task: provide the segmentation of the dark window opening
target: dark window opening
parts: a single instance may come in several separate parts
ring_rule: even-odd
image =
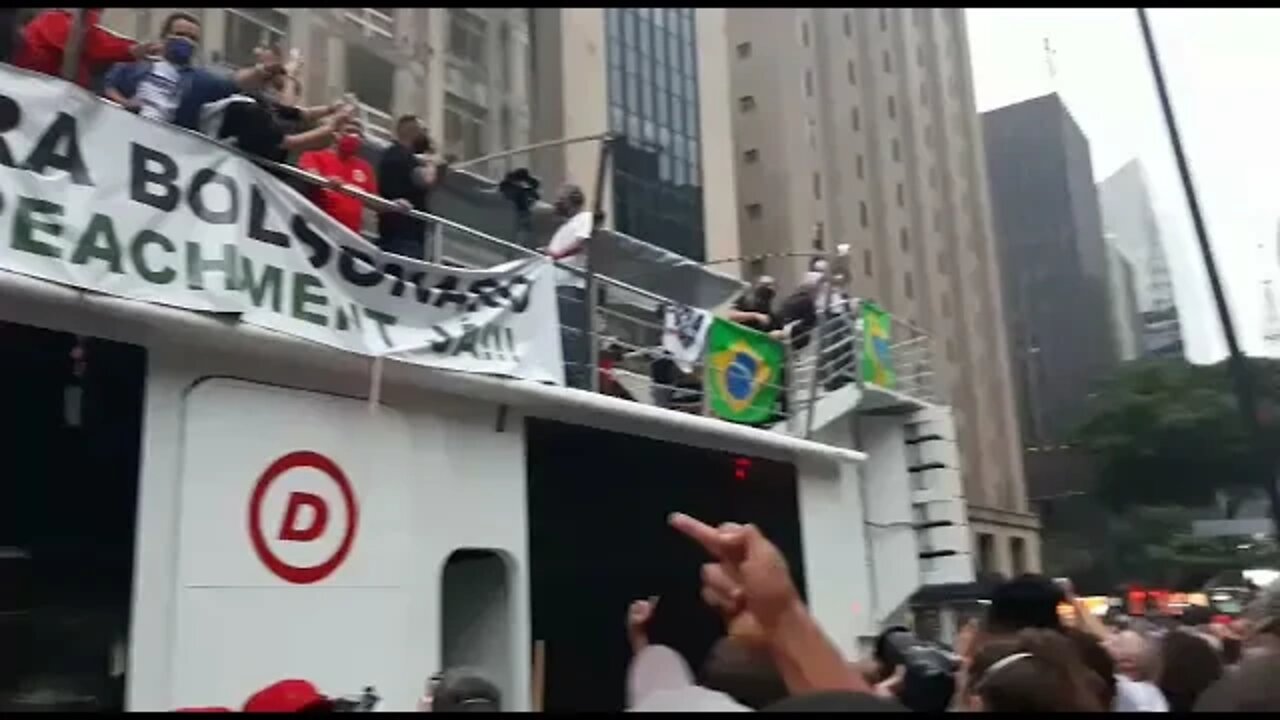
[[[1,447],[7,470],[0,510],[0,709],[7,711],[122,711],[124,702],[127,643],[129,633],[146,353],[139,347],[16,324],[0,323],[0,394],[5,398]]]
[[[670,530],[667,515],[677,508],[713,525],[730,520],[755,523],[779,548],[789,563],[796,586],[805,594],[795,466],[540,419],[526,422],[528,523],[531,641],[545,647],[544,709],[548,711],[621,711],[625,705],[625,677],[631,653],[619,628],[630,601],[658,594],[662,601],[649,629],[652,642],[671,646],[694,668],[700,667],[711,645],[724,633],[723,624],[701,601],[699,568],[707,559],[704,550]],[[574,469],[583,467],[606,468],[609,482]],[[583,537],[613,537],[609,543],[583,543]]]

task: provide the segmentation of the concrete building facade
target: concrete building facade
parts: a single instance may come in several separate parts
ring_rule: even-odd
[[[982,139],[975,108],[964,14],[959,9],[741,9],[728,12],[731,105],[742,255],[828,250],[838,244],[849,244],[848,269],[852,294],[877,300],[901,320],[924,329],[931,337],[935,383],[954,410],[962,474],[981,569],[1011,573],[1039,566],[1038,522],[1028,510],[1007,345],[999,265],[990,213]],[[788,288],[808,266],[808,258],[753,260],[741,268],[745,275],[773,274]]]
[[[315,104],[335,101],[347,93],[356,95],[372,135],[388,139],[396,116],[414,112],[426,121],[444,151],[464,159],[529,142],[531,115],[529,111],[529,13],[528,9],[396,8],[108,8],[103,21],[114,30],[140,38],[156,37],[166,16],[175,10],[190,12],[201,20],[203,34],[201,52],[206,64],[239,67],[252,62],[255,47],[270,45],[301,51],[305,65],[302,78],[304,101]]]
[[[309,103],[331,102],[350,92],[358,97],[371,133],[388,139],[396,116],[411,112],[423,117],[445,152],[466,160],[543,141],[589,136],[609,131],[627,134],[610,177],[605,178],[608,225],[693,258],[735,256],[738,248],[729,122],[724,9],[483,8],[146,8],[107,10],[104,22],[115,31],[141,38],[156,37],[165,17],[175,9],[190,12],[202,20],[202,58],[209,64],[241,66],[252,61],[254,47],[270,44],[301,50],[304,58],[303,95]],[[544,181],[546,197],[563,181],[572,180],[591,191],[601,150],[598,143],[584,142],[524,157]],[[496,164],[474,168],[483,173],[502,168]],[[705,192],[703,176],[718,178]]]
[[[1079,421],[1087,395],[1116,365],[1119,358],[1109,320],[1111,307],[1105,244],[1087,140],[1057,94],[1047,94],[982,114],[994,213],[1001,245],[1012,360],[1019,383],[1023,439],[1030,448],[1063,445]]]

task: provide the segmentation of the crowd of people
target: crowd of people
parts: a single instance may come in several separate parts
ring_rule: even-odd
[[[629,711],[903,712],[1196,712],[1280,710],[1280,689],[1273,680],[1280,668],[1280,585],[1263,593],[1243,616],[1229,623],[1207,622],[1208,616],[1190,612],[1179,626],[1140,621],[1113,625],[1091,614],[1069,587],[1039,575],[1022,575],[994,588],[985,618],[966,623],[952,647],[921,641],[901,626],[887,628],[876,640],[871,657],[855,661],[844,656],[805,607],[782,552],[754,526],[728,523],[713,527],[678,512],[669,518],[672,528],[701,546],[709,557],[701,569],[701,599],[723,619],[724,631],[696,672],[675,649],[651,642],[648,628],[661,610],[660,597],[639,598],[626,609],[624,628],[633,655],[624,680]],[[476,670],[456,667],[431,678],[418,710],[436,712],[501,710],[503,701],[497,687]],[[372,709],[378,700],[371,688],[356,699],[327,698],[304,680],[286,680],[255,693],[244,705],[244,711],[301,712]],[[1075,613],[1062,613],[1063,605],[1074,605]]]
[[[1188,613],[1178,626],[1138,622],[1111,625],[1090,613],[1069,587],[1039,575],[1022,575],[995,588],[985,619],[967,624],[951,648],[913,640],[905,628],[890,628],[878,639],[873,659],[849,663],[817,626],[802,603],[780,551],[753,526],[728,524],[713,528],[684,515],[674,515],[671,525],[703,546],[712,558],[702,569],[703,599],[723,616],[727,635],[713,648],[698,678],[674,650],[649,644],[643,630],[658,608],[657,597],[634,602],[627,615],[627,631],[634,653],[627,683],[632,710],[910,711],[1033,712],[1105,712],[1270,711],[1280,709],[1280,689],[1273,679],[1280,670],[1280,585],[1262,594],[1244,616],[1229,623],[1212,622],[1205,613]],[[1061,613],[1063,604],[1074,605],[1075,613]]]
[[[165,18],[158,40],[138,43],[101,27],[102,8],[90,8],[83,15],[84,32],[73,81],[140,116],[198,132],[228,144],[246,154],[277,163],[295,165],[320,180],[309,183],[284,170],[272,173],[312,201],[339,223],[359,234],[365,225],[365,203],[338,188],[347,187],[390,200],[404,208],[427,212],[429,195],[450,163],[437,153],[426,126],[414,115],[402,115],[395,124],[395,142],[381,153],[376,170],[361,154],[367,131],[356,115],[357,106],[351,97],[321,106],[302,105],[302,56],[295,54],[286,61],[280,48],[259,48],[253,66],[229,73],[200,66],[201,23],[195,15],[176,11]],[[39,13],[18,31],[6,59],[20,68],[60,77],[74,24],[72,10],[52,9]],[[425,220],[394,210],[378,212],[376,243],[385,251],[419,259],[426,258],[428,230]]]

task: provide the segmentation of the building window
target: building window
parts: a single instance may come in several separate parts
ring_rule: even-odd
[[[864,179],[864,157],[860,152],[856,157],[856,174],[858,179]]]
[[[853,107],[851,111],[851,117],[852,129],[856,132],[860,130],[860,113],[858,107]]]
[[[846,11],[843,15],[842,21],[843,25],[843,30],[846,37],[852,37],[852,21],[850,12]]]
[[[480,68],[486,67],[486,42],[487,24],[484,19],[466,10],[451,7],[448,11],[449,33],[447,51],[450,56]]]
[[[937,254],[937,266],[939,274],[946,274],[948,271],[947,261],[948,257],[946,251],[942,251]]]
[[[892,73],[892,62],[890,52],[887,50],[883,50],[882,57],[883,68],[885,73]]]
[[[740,59],[745,59],[750,57],[752,52],[752,46],[750,42],[743,42],[736,45],[737,54]]]
[[[234,67],[246,67],[254,65],[257,61],[255,51],[259,47],[282,47],[289,32],[289,18],[288,13],[268,8],[228,8],[226,12],[223,62]]]
[[[859,215],[861,227],[865,228],[869,227],[867,206],[865,201],[860,201],[859,206]]]
[[[891,120],[896,118],[896,99],[892,95],[888,97],[887,105],[888,111],[888,115]]]
[[[394,101],[394,82],[395,66],[389,61],[358,44],[347,44],[346,49],[346,90],[356,95],[361,104],[375,109],[386,116],[389,123]]]
[[[928,98],[927,85],[922,82],[920,86],[920,101],[923,106],[928,106]]]
[[[822,200],[822,192],[821,188],[822,182],[820,173],[815,172],[812,177],[813,185],[813,192],[815,200]]]
[[[948,361],[954,363],[956,360],[956,351],[954,341],[948,337],[945,344],[945,353]]]
[[[891,157],[893,161],[900,162],[901,159],[900,142],[897,138],[894,138],[891,143]]]
[[[932,190],[937,188],[938,175],[936,167],[930,166],[928,173],[929,185]]]
[[[925,62],[925,56],[924,49],[923,45],[916,45],[916,54],[917,64],[922,67],[924,66]]]
[[[942,214],[940,210],[935,209],[933,217],[934,227],[935,232],[942,232]]]
[[[806,97],[812,97],[814,89],[813,86],[813,77],[812,70],[806,69],[804,76],[804,88]]]
[[[504,150],[511,149],[515,146],[514,137],[514,123],[511,108],[505,104],[501,107],[500,114],[500,140],[501,144],[500,148]]]
[[[950,319],[952,312],[950,298],[949,294],[944,291],[940,296],[941,314],[944,319]]]
[[[758,161],[759,154],[758,149],[752,148],[744,151],[743,156],[744,162],[748,164],[753,164]]]
[[[484,153],[485,127],[487,123],[487,110],[451,93],[445,93],[444,113],[444,144],[446,152],[451,152],[463,159],[479,157]]]
[[[991,536],[991,533],[978,533],[978,569],[979,573],[993,573],[997,570],[996,565],[996,538]]]
[[[759,203],[751,203],[746,206],[746,213],[749,219],[760,219],[762,216],[762,205]]]
[[[809,25],[807,21],[802,20],[800,24],[801,41],[803,46],[807,48],[810,46],[810,38]]]
[[[881,31],[888,31],[888,23],[887,10],[882,8],[883,9],[879,9],[879,26]]]
[[[899,207],[904,207],[905,203],[904,183],[896,183],[896,202]]]
[[[367,37],[377,36],[386,39],[393,39],[396,20],[396,8],[346,8],[343,13],[345,20],[359,26]]]
[[[739,105],[740,111],[744,113],[752,111],[756,108],[756,103],[753,96],[747,95],[739,98]]]
[[[908,229],[904,227],[900,229],[900,247],[903,253],[910,253],[910,242]]]
[[[847,73],[848,83],[851,85],[856,85],[856,69],[854,61],[851,59],[847,61]]]
[[[1012,575],[1017,576],[1027,571],[1026,544],[1024,539],[1019,537],[1010,538],[1011,570]]]
[[[512,89],[512,81],[513,71],[511,58],[512,40],[511,28],[508,22],[503,20],[499,27],[498,50],[499,54],[498,67],[500,86],[503,92],[510,93]]]
[[[904,273],[904,294],[907,299],[913,299],[913,279],[910,271]]]
[[[873,276],[873,272],[872,251],[869,249],[864,249],[863,253],[864,267],[864,274],[868,277]]]

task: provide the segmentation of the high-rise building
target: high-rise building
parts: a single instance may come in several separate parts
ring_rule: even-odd
[[[1146,173],[1140,161],[1135,158],[1097,185],[1107,242],[1129,262],[1135,273],[1135,288],[1141,320],[1142,341],[1139,353],[1145,356],[1182,357],[1180,325],[1176,308],[1171,274],[1158,223],[1149,194]]]
[[[850,284],[854,295],[875,299],[901,321],[923,328],[931,337],[935,378],[954,411],[961,466],[980,569],[1023,570],[1038,562],[1038,521],[1028,512],[1001,293],[999,265],[991,221],[981,134],[975,107],[964,14],[960,9],[828,8],[800,9],[741,8],[728,11],[731,105],[743,255],[812,252],[847,243]],[[808,257],[757,259],[742,269],[747,275],[770,273],[792,287],[809,263]]]
[[[738,256],[738,236],[729,116],[724,9],[704,8],[538,8],[534,10],[534,142],[588,136],[608,131],[619,136],[606,182],[608,221],[615,230],[695,259],[714,260]],[[536,161],[537,171],[551,185],[571,178],[584,187],[595,181],[599,146],[589,143],[572,146]]]
[[[1164,310],[1175,305],[1171,275],[1161,237],[1160,229],[1149,194],[1146,173],[1140,161],[1133,159],[1097,185],[1097,192],[1108,243],[1115,247],[1133,264],[1137,282],[1136,289],[1140,311]]]
[[[1110,242],[1111,236],[1107,234],[1107,268],[1111,303],[1109,317],[1114,340],[1120,360],[1127,361],[1138,358],[1145,354],[1142,316],[1138,308],[1137,291],[1137,274],[1132,262]]]
[[[1119,358],[1111,328],[1107,255],[1092,170],[1088,141],[1057,94],[1047,94],[982,114],[993,209],[1002,254],[1012,359],[1019,382],[1023,437],[1030,447],[1058,446],[1065,442],[1081,418],[1087,394],[1112,370]]]

